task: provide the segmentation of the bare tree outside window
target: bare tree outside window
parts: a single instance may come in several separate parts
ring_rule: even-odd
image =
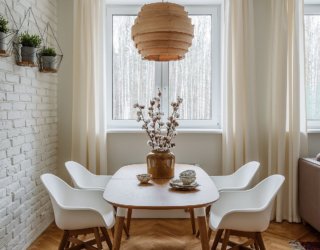
[[[156,94],[155,77],[155,62],[142,60],[140,55],[138,53],[131,38],[131,28],[136,17],[134,16],[113,16],[113,97],[113,119],[117,120],[130,119],[135,119],[136,115],[136,111],[132,108],[134,104],[138,102],[142,103],[146,103]]]
[[[211,49],[212,45],[211,36],[211,16],[202,15],[200,16],[191,16],[194,27],[194,36],[191,47],[184,60],[169,63],[169,100],[174,100],[175,96],[180,96],[185,100],[183,105],[181,106],[180,119],[197,120],[206,120],[211,119],[212,113],[212,81],[211,76],[212,62]]]
[[[320,120],[320,15],[305,15],[304,19],[305,25],[305,56],[306,92],[307,120]]]

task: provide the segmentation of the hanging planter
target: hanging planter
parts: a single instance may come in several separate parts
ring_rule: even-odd
[[[13,49],[12,43],[14,38],[17,33],[18,28],[17,27],[16,23],[13,17],[10,9],[7,4],[8,3],[4,0],[3,0],[5,7],[5,14],[0,14],[0,57],[9,57],[12,53],[12,47]],[[11,19],[11,22],[8,21]]]
[[[31,6],[27,11],[20,28],[18,32],[18,40],[14,44],[15,51],[16,55],[16,61],[17,65],[21,66],[36,67],[37,65],[37,53],[39,52],[43,39],[40,30],[33,12]],[[30,28],[30,20],[32,16],[35,26],[37,31],[33,31]],[[27,19],[27,26],[25,29],[24,24]],[[21,30],[24,28],[24,31]]]
[[[55,36],[51,26],[48,22],[46,28],[44,31],[43,37],[45,38],[45,45],[37,54],[38,63],[39,71],[43,73],[56,73],[58,70],[61,63],[63,57],[61,48]],[[49,36],[49,33],[51,33],[51,36]],[[48,39],[51,38],[51,40]]]
[[[29,34],[27,31],[19,36],[19,40],[21,55],[21,61],[18,62],[18,65],[25,66],[36,66],[37,59],[36,54],[39,49],[39,47],[41,43],[41,39],[39,35],[33,34]]]

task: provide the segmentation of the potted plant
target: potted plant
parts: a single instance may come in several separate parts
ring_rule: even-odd
[[[149,138],[147,144],[151,147],[152,151],[147,156],[147,169],[149,174],[151,174],[153,179],[165,179],[172,178],[174,175],[175,155],[169,150],[175,146],[173,140],[177,134],[176,129],[179,125],[178,120],[179,116],[178,110],[183,100],[179,96],[176,101],[171,103],[172,111],[166,122],[162,121],[162,118],[164,114],[161,110],[161,106],[160,102],[162,93],[159,91],[157,96],[152,99],[148,108],[148,118],[144,115],[145,106],[137,103],[133,107],[137,109],[137,122],[142,122],[142,127],[146,132]]]
[[[23,32],[19,37],[19,41],[22,46],[21,49],[21,58],[22,62],[26,62],[35,64],[36,60],[36,52],[41,43],[41,39],[39,35],[34,35],[36,34],[31,35],[27,32]]]
[[[0,51],[6,51],[7,47],[6,44],[6,39],[8,31],[9,31],[8,26],[8,20],[6,19],[1,15],[0,16]]]
[[[42,68],[46,70],[54,70],[55,68],[55,64],[56,54],[57,56],[55,49],[50,47],[44,47],[40,52],[39,54],[41,63],[42,63]]]

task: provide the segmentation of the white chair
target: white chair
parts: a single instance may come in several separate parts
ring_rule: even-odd
[[[248,189],[251,185],[252,181],[259,169],[260,165],[260,163],[255,161],[250,161],[252,162],[247,163],[241,167],[231,175],[217,176],[211,176],[211,178],[215,184],[219,192],[224,191],[241,190]],[[190,216],[192,224],[193,232],[195,229],[195,221],[194,217],[191,213]],[[210,205],[207,209],[207,214],[209,213]],[[199,237],[199,230],[196,235],[196,237]]]
[[[107,184],[112,177],[111,175],[96,175],[92,173],[86,168],[80,164],[76,162],[72,161],[65,162],[65,166],[70,176],[75,187],[80,189],[93,190],[99,190],[104,191]]]
[[[70,249],[77,246],[79,250],[83,248],[90,249],[102,249],[102,240],[106,241],[109,248],[112,249],[112,245],[107,230],[113,227],[115,223],[115,216],[113,207],[110,205],[103,199],[101,191],[89,190],[81,190],[72,188],[68,184],[58,177],[52,174],[42,174],[41,180],[48,192],[53,206],[56,225],[61,229],[65,231],[58,250]],[[82,234],[88,234],[93,232],[96,239],[87,241],[82,241],[76,237]],[[101,238],[100,231],[103,233]],[[95,243],[98,247],[94,247]]]
[[[104,191],[107,184],[113,176],[109,175],[96,175],[92,173],[86,168],[80,164],[76,162],[72,161],[65,162],[65,166],[70,176],[75,187],[80,189],[91,190],[99,190]],[[129,230],[131,222],[132,210],[133,209],[128,209],[126,226],[125,224],[124,226],[124,230],[127,236],[128,238],[129,236]]]
[[[250,245],[254,245],[255,249],[265,250],[265,248],[261,234],[264,231],[269,227],[270,219],[274,200],[285,179],[282,175],[272,175],[262,181],[253,188],[245,191],[229,191],[221,192],[219,200],[212,205],[210,213],[209,224],[209,237],[211,234],[211,229],[217,231],[212,247],[212,249],[216,249],[219,242],[222,242],[222,250],[227,249],[227,246],[237,247],[235,243],[229,241],[229,236],[234,235],[252,239],[240,245],[243,247]],[[221,238],[224,231],[223,240]]]
[[[251,184],[253,179],[257,172],[260,166],[260,163],[255,161],[250,161],[252,162],[247,163],[241,167],[231,175],[219,176],[211,176],[212,179],[216,186],[219,191],[236,190],[244,190],[249,188]]]

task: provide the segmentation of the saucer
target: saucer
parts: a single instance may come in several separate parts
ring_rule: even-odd
[[[196,189],[199,185],[198,183],[194,181],[194,182],[188,185],[184,185],[180,179],[174,179],[170,181],[169,184],[173,189],[182,190],[192,190]]]

